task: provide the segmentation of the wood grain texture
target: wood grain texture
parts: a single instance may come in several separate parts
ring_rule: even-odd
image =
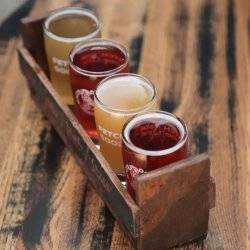
[[[179,162],[171,164],[168,167],[156,170],[144,175],[139,176],[136,181],[136,188],[137,192],[136,197],[137,203],[140,209],[140,241],[138,241],[138,249],[164,249],[201,239],[206,237],[207,233],[209,212],[210,166],[208,155],[202,154]]]
[[[43,26],[40,24],[44,22],[44,21],[47,16],[47,12],[46,14],[42,14],[41,17],[36,17],[36,21],[31,21],[35,18],[30,17],[26,17],[22,19],[21,24],[21,28],[22,40],[24,45],[33,56],[37,62],[46,74],[48,76],[49,76],[49,72],[47,64],[46,57],[43,34]]]
[[[82,1],[85,6],[97,11],[103,23],[103,37],[113,38],[129,46],[132,62],[131,70],[140,72],[152,80],[158,86],[159,102],[164,110],[172,111],[187,121],[190,134],[190,146],[192,153],[208,151],[211,158],[211,170],[217,185],[217,199],[216,207],[211,216],[208,236],[205,241],[184,247],[184,249],[237,249],[244,250],[250,248],[250,183],[248,178],[250,171],[250,108],[249,103],[250,89],[250,28],[250,4],[248,0],[194,1],[179,0],[175,1],[129,1],[111,0],[107,1]],[[65,150],[57,136],[31,101],[27,88],[22,87],[25,81],[19,70],[15,49],[19,43],[17,19],[28,14],[32,6],[32,13],[36,14],[78,1],[57,0],[49,1],[37,0],[29,3],[14,20],[14,25],[12,19],[0,27],[0,115],[0,185],[0,249],[18,248],[57,249],[81,248],[86,249],[119,249],[132,249],[128,241],[110,214],[104,208],[103,204],[89,185],[69,153]]]

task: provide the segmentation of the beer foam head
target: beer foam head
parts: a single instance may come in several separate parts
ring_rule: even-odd
[[[105,108],[115,111],[130,111],[139,109],[143,108],[153,101],[155,95],[155,88],[153,84],[146,79],[138,75],[132,74],[118,74],[105,79],[98,85],[95,95],[98,100],[98,103]]]

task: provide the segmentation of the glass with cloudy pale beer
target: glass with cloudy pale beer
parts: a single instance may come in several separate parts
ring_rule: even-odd
[[[75,7],[65,7],[57,10],[51,13],[46,19],[44,23],[44,39],[48,65],[49,65],[50,78],[54,87],[63,99],[66,104],[73,105],[73,98],[69,80],[68,65],[68,58],[70,50],[78,43],[93,38],[100,37],[100,23],[96,16],[90,11],[86,9]]]
[[[95,94],[95,108],[94,112],[97,129],[99,136],[100,150],[114,171],[118,174],[123,174],[124,171],[121,148],[121,133],[124,123],[132,116],[139,113],[150,110],[155,109],[156,103],[156,91],[153,84],[142,76],[128,73],[129,74],[118,74],[104,79],[97,87]]]

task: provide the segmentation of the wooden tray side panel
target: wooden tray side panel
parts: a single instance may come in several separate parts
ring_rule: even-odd
[[[138,249],[164,249],[189,242],[206,236],[208,228],[209,211],[210,169],[210,162],[207,155],[203,154],[170,165],[166,168],[159,169],[138,177],[136,182],[137,190],[137,202],[140,208],[140,232],[141,232]]]
[[[137,224],[138,208],[132,199],[128,194],[115,174],[110,168],[105,160],[99,151],[83,129],[81,127],[69,108],[61,102],[59,96],[54,90],[47,78],[39,66],[25,48],[21,48],[19,51],[19,59],[21,68],[27,79],[33,98],[39,107],[44,113],[61,137],[70,150],[100,196],[111,211],[116,219],[130,239],[134,242],[138,234],[137,229]]]
[[[47,14],[35,18],[29,17],[28,17],[21,19],[21,31],[23,43],[24,45],[32,55],[36,61],[46,74],[48,77],[49,73],[49,72],[46,59],[46,55],[45,51],[43,33],[43,23],[47,16]]]

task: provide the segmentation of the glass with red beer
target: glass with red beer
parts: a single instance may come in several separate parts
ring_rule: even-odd
[[[135,200],[135,190],[133,181],[136,176],[144,173],[164,166],[183,159],[187,157],[187,140],[188,134],[186,126],[183,120],[170,113],[161,111],[154,112],[149,112],[132,117],[123,127],[122,136],[123,141],[122,146],[123,156],[127,186],[127,190]]]
[[[98,83],[103,79],[109,76],[119,73],[128,73],[128,53],[125,47],[111,40],[99,39],[92,39],[84,43],[77,45],[71,52],[69,57],[70,73],[70,80],[75,104],[74,111],[80,123],[92,139],[97,139],[97,133],[94,118],[94,91]]]

